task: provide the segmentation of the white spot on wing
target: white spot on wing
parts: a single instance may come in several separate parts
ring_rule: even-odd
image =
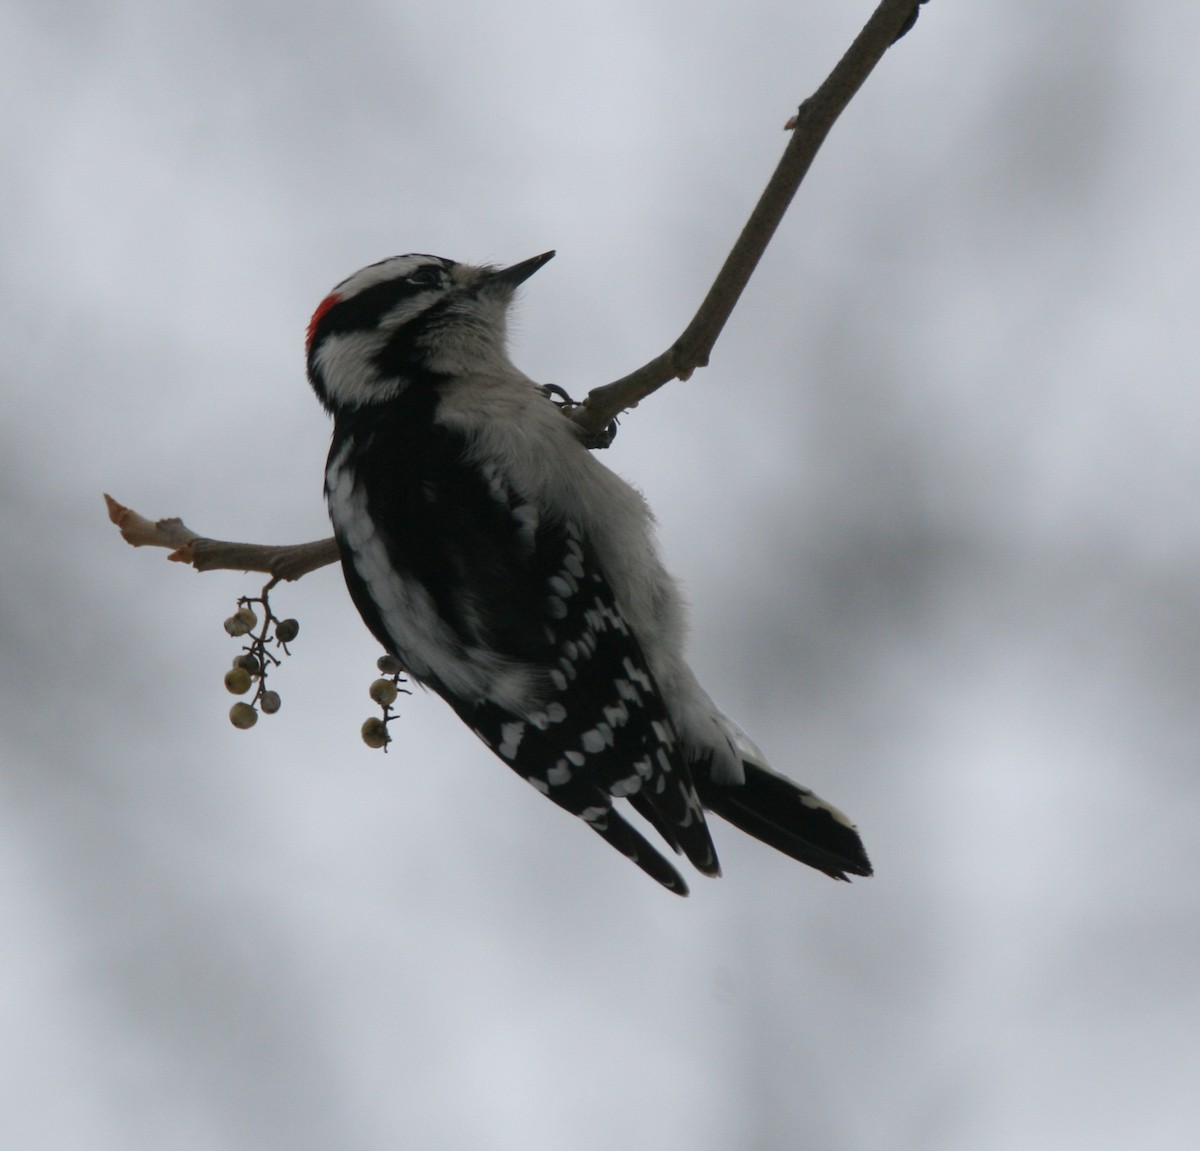
[[[501,742],[498,748],[499,755],[506,759],[512,759],[515,755],[524,735],[526,725],[522,722],[502,724],[501,731]]]
[[[637,667],[633,664],[632,660],[626,657],[623,662],[624,669],[629,678],[640,686],[645,691],[650,691],[651,687],[649,677],[643,669]]]
[[[527,553],[534,550],[536,533],[539,525],[539,517],[536,507],[528,502],[518,505],[512,509],[512,514],[518,525],[518,538]]]
[[[623,703],[618,702],[616,705],[605,706],[603,712],[606,722],[614,728],[623,726],[629,720],[629,714],[628,710]]]
[[[583,579],[585,571],[582,559],[582,553],[578,543],[572,539],[568,545],[568,550],[563,562],[564,569],[577,580]]]
[[[581,737],[581,744],[585,752],[593,754],[600,752],[605,746],[605,742],[600,732],[595,729],[592,729],[583,733]]]

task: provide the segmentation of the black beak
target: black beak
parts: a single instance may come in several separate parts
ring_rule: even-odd
[[[506,268],[495,271],[490,274],[487,281],[490,285],[499,285],[510,289],[514,289],[526,280],[545,264],[555,256],[556,252],[552,250]]]

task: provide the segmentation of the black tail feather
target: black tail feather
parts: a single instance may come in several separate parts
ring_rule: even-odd
[[[677,855],[683,855],[683,850],[674,831],[669,823],[660,816],[654,805],[649,802],[643,793],[639,792],[630,795],[628,799],[630,804],[664,839]]]
[[[652,825],[676,853],[685,855],[702,874],[714,877],[721,875],[720,865],[711,836],[703,818],[702,809],[697,807],[699,797],[691,798],[690,784],[681,783],[678,807],[682,807],[682,816],[679,811],[672,811],[673,819],[667,816],[645,788],[628,796],[629,801],[636,811]]]
[[[585,820],[603,839],[663,886],[678,895],[687,896],[689,892],[686,882],[669,862],[634,828],[615,811],[610,808],[602,818]]]
[[[842,815],[807,789],[772,771],[747,761],[744,784],[717,784],[697,773],[697,789],[705,807],[745,832],[796,860],[819,870],[835,879],[846,880],[848,875],[871,876],[872,867],[857,831]]]

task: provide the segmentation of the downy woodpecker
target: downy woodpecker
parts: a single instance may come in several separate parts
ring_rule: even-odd
[[[720,874],[704,811],[711,811],[774,848],[835,878],[872,873],[855,826],[837,809],[770,769],[756,745],[713,704],[684,659],[684,607],[677,585],[659,558],[651,514],[640,493],[597,460],[548,393],[514,367],[506,350],[506,317],[517,287],[554,256],[549,252],[507,268],[477,267],[419,253],[393,257],[363,268],[338,285],[317,307],[307,333],[307,366],[312,388],[335,421],[324,489],[350,595],[371,632],[415,680],[438,693],[503,762],[670,890],[687,894],[683,877],[613,805],[621,797],[704,875]]]

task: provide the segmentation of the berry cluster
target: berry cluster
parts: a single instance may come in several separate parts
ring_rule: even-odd
[[[225,630],[233,638],[249,637],[224,679],[226,690],[235,695],[245,695],[257,684],[255,692],[250,702],[240,701],[231,706],[229,717],[232,724],[239,729],[249,729],[257,723],[259,710],[268,715],[278,712],[282,703],[279,694],[267,687],[268,670],[281,664],[282,658],[268,648],[269,643],[286,656],[290,654],[287,645],[298,636],[299,622],[291,618],[279,620],[272,612],[268,596],[273,581],[264,587],[259,597],[239,597],[237,611],[223,622]],[[263,616],[261,626],[254,605],[258,604]]]
[[[403,673],[399,662],[390,655],[383,655],[377,662],[377,668],[383,675],[372,682],[369,691],[370,698],[382,708],[382,715],[369,718],[362,724],[361,737],[369,748],[387,750],[387,745],[392,741],[387,726],[399,716],[392,707],[400,693],[411,694],[403,685]]]

